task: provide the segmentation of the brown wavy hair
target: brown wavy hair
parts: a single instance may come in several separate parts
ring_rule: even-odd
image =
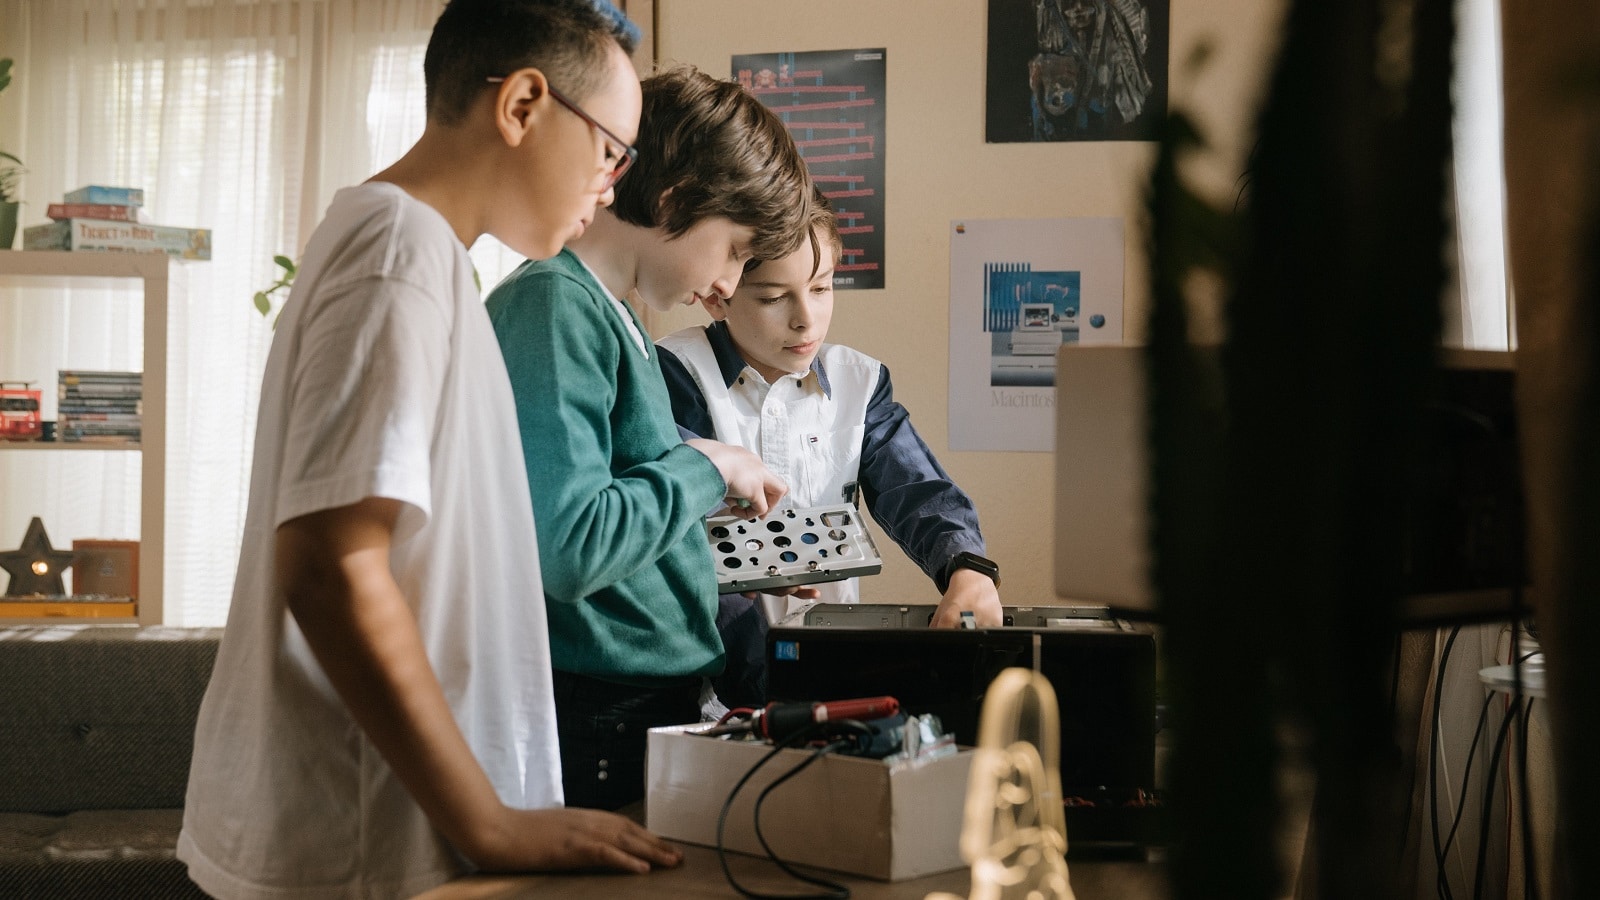
[[[794,251],[803,243],[812,212],[812,183],[804,162],[783,121],[737,83],[717,80],[687,65],[656,73],[642,82],[643,104],[637,146],[640,158],[618,183],[611,211],[623,221],[646,228],[663,227],[671,237],[678,237],[701,220],[721,216],[756,230],[751,249],[758,259],[780,258]]]
[[[814,185],[812,196],[813,210],[806,228],[806,239],[810,242],[813,253],[813,267],[810,275],[815,276],[822,262],[825,244],[832,260],[836,265],[842,254],[843,246],[837,217],[831,203],[825,196],[820,187]]]

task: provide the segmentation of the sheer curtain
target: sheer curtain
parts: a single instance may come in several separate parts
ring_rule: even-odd
[[[1514,346],[1508,291],[1501,76],[1500,0],[1458,0],[1456,57],[1454,153],[1454,210],[1459,252],[1455,283],[1460,299],[1451,312],[1447,340],[1469,349],[1506,350]]]
[[[218,625],[224,621],[242,534],[260,378],[272,331],[250,302],[275,276],[272,254],[296,256],[336,189],[363,180],[395,159],[420,135],[424,123],[422,55],[440,0],[0,0],[0,55],[16,58],[13,84],[0,99],[0,144],[27,162],[22,224],[43,222],[45,206],[69,190],[88,183],[142,186],[150,222],[213,229],[213,260],[184,264],[169,314],[165,620],[174,625]],[[27,378],[45,386],[45,417],[54,418],[53,386],[58,368],[141,368],[141,312],[133,289],[0,287],[0,378]],[[0,453],[0,546],[15,546],[31,517],[42,516],[57,546],[79,537],[138,538],[138,454],[108,453]],[[521,259],[488,239],[472,251],[483,283],[489,287]]]

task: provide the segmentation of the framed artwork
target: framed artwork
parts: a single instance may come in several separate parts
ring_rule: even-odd
[[[139,542],[130,540],[77,539],[73,541],[73,563],[70,569],[73,595],[100,595],[136,599],[138,595]]]
[[[1167,113],[1170,25],[1170,0],[989,0],[986,102],[986,141],[992,142],[1153,141]]]

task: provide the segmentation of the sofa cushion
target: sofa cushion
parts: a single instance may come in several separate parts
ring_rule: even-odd
[[[221,629],[74,625],[0,628],[0,740],[0,812],[67,813],[82,810],[121,810],[178,809],[183,805],[197,712],[213,666]]]
[[[0,812],[0,896],[8,900],[77,898],[202,898],[206,896],[188,880],[185,866],[175,858],[174,850],[183,815],[180,809],[92,810],[57,816]]]

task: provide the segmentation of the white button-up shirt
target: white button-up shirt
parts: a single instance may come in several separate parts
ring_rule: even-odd
[[[723,324],[683,329],[657,342],[677,424],[691,432],[755,451],[791,488],[782,506],[812,507],[856,499],[858,491],[876,522],[940,587],[948,560],[963,551],[985,553],[975,505],[950,479],[915,430],[904,407],[894,401],[888,369],[879,361],[844,345],[824,344],[809,370],[770,382],[743,361]],[[824,602],[857,602],[859,595],[858,578],[820,586]],[[884,602],[910,602],[910,598],[886,598]]]

